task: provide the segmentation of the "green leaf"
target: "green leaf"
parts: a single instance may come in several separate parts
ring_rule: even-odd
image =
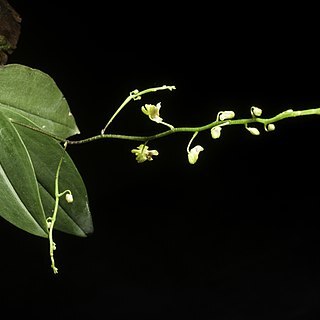
[[[69,155],[65,152],[63,147],[55,140],[45,135],[20,125],[15,125],[29,153],[34,168],[45,213],[47,217],[51,216],[55,200],[55,192],[54,188],[55,182],[55,176],[61,156],[64,155],[59,177],[59,192],[66,190],[71,190],[74,199],[73,203],[67,203],[64,197],[60,197],[57,219],[54,226],[55,229],[77,236],[85,236],[93,231],[93,226],[88,201],[88,197],[86,189],[80,174]]]
[[[78,171],[72,160],[58,141],[47,135],[34,130],[38,128],[52,135],[58,136],[64,139],[79,132],[76,124],[65,99],[53,80],[46,74],[38,70],[19,65],[7,65],[0,69],[0,209],[0,215],[14,225],[37,236],[48,237],[46,218],[52,216],[55,199],[55,177],[60,159],[63,155],[63,160],[59,177],[59,193],[67,189],[72,191],[74,202],[70,205],[62,196],[59,200],[59,208],[54,228],[63,232],[79,236],[85,236],[93,231],[92,219],[89,208],[86,188]]]
[[[6,117],[0,110],[0,202],[0,215],[7,220],[16,226],[26,231],[36,235],[46,237],[47,233],[46,223],[37,182],[31,160],[27,150],[19,134],[10,121]]]
[[[54,135],[58,136],[64,139],[68,137],[79,133],[79,130],[71,113],[67,102],[63,95],[52,78],[42,71],[18,64],[8,64],[0,68],[0,109],[9,109],[25,117],[34,123],[39,128]]]

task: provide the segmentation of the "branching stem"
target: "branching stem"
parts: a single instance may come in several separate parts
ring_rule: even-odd
[[[143,142],[162,138],[169,135],[177,133],[188,132],[199,132],[209,130],[214,127],[228,122],[228,125],[243,125],[255,123],[260,123],[264,125],[272,124],[279,121],[289,118],[312,115],[320,115],[320,108],[314,108],[310,109],[302,110],[298,111],[294,111],[291,109],[284,111],[273,117],[269,118],[265,118],[255,117],[243,119],[225,120],[217,120],[206,125],[201,126],[197,127],[176,127],[162,132],[157,134],[146,136],[136,136],[117,134],[102,134],[85,139],[81,140],[67,140],[67,143],[72,145],[75,144],[82,144],[98,140],[105,139],[117,139],[137,141]]]
[[[105,126],[101,131],[101,133],[103,136],[107,128],[118,114],[131,100],[137,100],[141,99],[141,96],[147,93],[154,92],[161,90],[174,90],[175,88],[174,86],[170,86],[162,85],[164,86],[151,88],[141,91],[135,90],[130,93],[130,94],[124,101],[116,111],[110,119]]]
[[[170,129],[153,135],[141,136],[105,133],[107,128],[123,108],[132,100],[138,100],[144,94],[161,90],[174,90],[175,86],[161,86],[140,91],[136,90],[132,91],[116,111],[101,131],[101,134],[86,139],[78,140],[68,140],[59,137],[49,132],[43,131],[42,129],[12,120],[14,124],[20,125],[44,134],[64,144],[64,153],[68,145],[79,145],[103,139],[118,139],[144,142],[137,148],[130,151],[136,155],[137,162],[143,162],[146,160],[152,160],[152,157],[159,154],[157,150],[148,150],[147,142],[158,139],[177,133],[193,133],[193,134],[187,146],[187,150],[189,162],[193,164],[197,161],[199,152],[204,149],[198,144],[190,150],[190,147],[195,137],[202,131],[211,130],[212,137],[216,139],[220,137],[221,126],[242,125],[253,135],[261,134],[257,128],[249,126],[249,124],[258,123],[263,124],[266,131],[273,131],[275,127],[274,123],[289,118],[312,115],[320,115],[320,108],[314,108],[297,111],[290,109],[282,112],[270,118],[264,118],[260,117],[262,113],[261,108],[251,107],[251,117],[243,119],[234,119],[235,113],[232,111],[220,111],[217,115],[216,120],[205,125],[194,127],[175,127],[170,124],[163,122],[159,115],[159,111],[160,107],[149,105],[149,109],[146,112],[152,120],[163,124],[169,127]],[[59,162],[55,177],[55,203],[52,216],[47,218],[47,223],[51,264],[54,273],[58,273],[58,269],[55,264],[54,253],[56,246],[53,240],[53,231],[56,220],[59,207],[59,200],[61,196],[66,195],[66,200],[69,204],[74,201],[70,190],[59,192],[59,176],[64,154],[63,154]],[[147,113],[152,111],[154,114]]]
[[[38,128],[33,127],[29,125],[12,120],[13,123],[32,129],[48,136],[56,140],[69,145],[79,145],[103,139],[115,139],[136,141],[145,142],[162,138],[176,133],[191,132],[195,133],[212,129],[214,127],[228,124],[229,125],[242,125],[246,126],[253,123],[259,123],[263,124],[265,128],[270,124],[289,118],[312,115],[320,115],[320,108],[314,108],[296,111],[289,109],[278,114],[270,118],[265,118],[252,116],[251,118],[239,119],[229,119],[221,120],[218,115],[216,120],[206,125],[194,127],[174,127],[170,125],[170,129],[153,135],[146,136],[142,136],[119,134],[104,134],[107,128],[123,108],[132,100],[139,100],[145,94],[162,90],[174,90],[175,86],[169,86],[163,85],[163,86],[151,88],[140,91],[136,90],[132,91],[112,116],[105,126],[101,131],[101,134],[80,140],[68,140],[57,136]]]
[[[56,173],[55,180],[55,204],[52,216],[47,218],[47,224],[49,235],[49,250],[51,261],[51,266],[53,270],[53,271],[56,275],[58,273],[58,269],[55,264],[54,255],[54,250],[56,250],[56,245],[54,241],[53,240],[53,232],[54,226],[57,216],[59,205],[59,201],[60,197],[67,193],[68,193],[72,194],[70,190],[66,190],[60,193],[59,190],[59,179],[60,169],[62,164],[63,158],[64,155],[62,155],[61,159],[60,159]],[[66,148],[67,144],[65,142],[64,149],[64,153]]]

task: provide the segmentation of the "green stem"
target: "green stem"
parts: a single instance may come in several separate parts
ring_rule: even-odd
[[[103,135],[107,128],[111,123],[114,119],[125,106],[132,100],[136,100],[141,99],[141,96],[147,93],[155,92],[161,90],[170,90],[170,91],[175,89],[175,86],[170,86],[162,85],[164,86],[146,89],[142,91],[135,90],[130,93],[130,94],[124,101],[116,111],[110,119],[105,126],[101,131],[102,136]]]
[[[289,118],[312,115],[320,115],[320,108],[314,108],[310,109],[302,110],[298,111],[288,110],[280,113],[274,117],[268,118],[255,117],[243,119],[228,120],[220,121],[222,120],[217,120],[206,125],[201,126],[197,127],[176,127],[154,135],[146,136],[136,136],[116,134],[103,134],[91,137],[86,139],[80,140],[67,140],[67,144],[82,144],[91,142],[103,139],[117,139],[137,141],[148,141],[162,138],[169,135],[177,133],[188,132],[198,132],[202,131],[209,130],[214,127],[228,122],[228,125],[244,125],[252,123],[261,123],[266,125],[280,121]]]
[[[118,134],[102,134],[80,140],[67,140],[35,127],[30,126],[16,121],[11,121],[14,123],[31,129],[46,135],[58,141],[72,145],[83,144],[103,139],[116,139],[136,141],[144,142],[146,141],[158,139],[177,133],[188,132],[198,132],[208,130],[216,126],[224,124],[233,125],[246,125],[252,123],[261,123],[265,126],[288,118],[313,115],[320,115],[320,108],[313,108],[309,109],[294,111],[291,109],[284,111],[273,117],[269,118],[254,117],[250,118],[229,120],[218,120],[202,126],[194,127],[173,127],[169,130],[164,131],[150,136],[138,136]],[[142,95],[149,92],[153,92],[166,89],[172,90],[175,87],[162,86],[141,91],[130,95],[119,108],[106,125],[103,132],[115,117],[131,99],[136,99]]]
[[[51,217],[47,218],[48,229],[49,233],[49,250],[51,262],[51,266],[53,270],[53,271],[56,275],[58,273],[58,269],[55,264],[54,255],[54,250],[56,250],[56,245],[54,241],[53,240],[53,232],[54,226],[57,216],[59,205],[59,200],[61,196],[68,192],[71,192],[68,190],[63,191],[65,192],[59,193],[59,179],[60,169],[62,164],[63,158],[63,154],[61,158],[62,159],[60,159],[56,173],[55,180],[55,204],[53,214]],[[67,144],[65,143],[64,153],[66,148]]]
[[[189,153],[190,149],[190,147],[193,141],[199,132],[198,131],[194,132],[194,133],[189,142],[187,146],[187,153]]]

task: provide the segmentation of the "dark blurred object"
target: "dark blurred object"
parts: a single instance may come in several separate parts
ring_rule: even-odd
[[[6,0],[0,0],[0,65],[6,64],[8,59],[8,54],[11,54],[16,48],[17,44],[20,34],[21,24],[20,26],[21,18],[19,15]]]

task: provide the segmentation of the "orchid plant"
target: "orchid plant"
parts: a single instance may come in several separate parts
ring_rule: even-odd
[[[138,143],[129,150],[139,164],[150,161],[159,156],[159,151],[150,148],[150,144],[161,138],[178,133],[190,133],[190,138],[186,145],[186,158],[191,165],[195,165],[205,148],[199,144],[194,143],[199,134],[208,132],[213,140],[219,139],[227,126],[242,126],[250,135],[260,136],[259,124],[267,133],[276,130],[275,123],[287,118],[315,115],[320,115],[320,108],[300,110],[286,110],[269,118],[264,118],[262,109],[251,105],[247,118],[237,119],[235,110],[218,111],[214,121],[195,127],[177,127],[164,121],[160,115],[161,103],[153,104],[146,103],[141,105],[140,112],[158,125],[162,125],[163,130],[156,134],[144,136],[112,134],[107,131],[109,125],[122,110],[133,100],[140,100],[157,91],[176,90],[175,86],[167,85],[140,90],[133,90],[114,113],[103,128],[97,135],[85,139],[77,140],[73,137],[80,132],[66,100],[53,79],[42,71],[18,64],[10,64],[0,67],[0,215],[9,222],[19,228],[36,236],[48,238],[51,264],[54,273],[59,273],[54,258],[54,251],[56,247],[54,240],[54,230],[82,237],[93,232],[93,224],[88,202],[88,197],[84,181],[66,150],[73,145],[86,144],[97,140],[120,139]]]

